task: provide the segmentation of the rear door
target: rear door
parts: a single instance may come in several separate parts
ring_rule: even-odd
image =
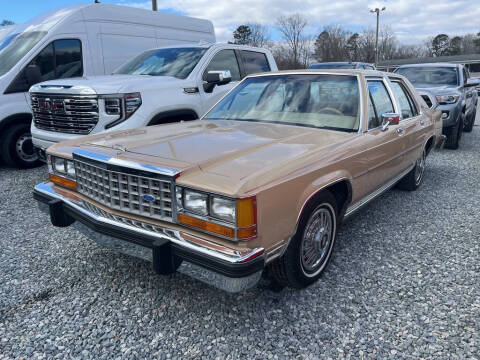
[[[237,49],[237,53],[240,54],[241,64],[243,76],[246,76],[252,74],[266,72],[272,71],[269,64],[265,53],[252,51],[242,50],[238,51]]]
[[[408,89],[405,83],[399,79],[391,78],[391,89],[398,103],[400,118],[400,124],[397,130],[401,132],[405,140],[406,147],[404,151],[405,167],[407,167],[415,162],[420,156],[423,150],[423,147],[427,140],[427,127],[431,124],[429,119],[420,114],[418,104],[415,103],[414,98]]]

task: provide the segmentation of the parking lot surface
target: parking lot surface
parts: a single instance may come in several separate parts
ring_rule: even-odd
[[[480,193],[480,127],[476,126],[471,134],[465,133],[458,151],[444,150],[429,156],[425,181],[417,192],[389,191],[343,225],[330,266],[320,281],[303,291],[288,289],[274,293],[264,284],[240,294],[228,294],[181,274],[164,277],[155,274],[148,263],[104,249],[70,229],[53,228],[47,217],[39,212],[31,193],[33,186],[46,178],[46,167],[30,170],[0,169],[0,358],[195,358],[298,358],[303,359],[350,358],[480,358],[480,228],[479,215]]]

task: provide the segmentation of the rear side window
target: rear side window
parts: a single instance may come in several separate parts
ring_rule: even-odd
[[[266,55],[263,53],[242,50],[240,51],[246,75],[263,72],[270,72],[270,67]]]
[[[392,90],[395,96],[399,103],[401,115],[401,119],[407,119],[416,116],[416,110],[413,101],[408,93],[402,84],[396,81],[392,83]]]
[[[382,81],[368,81],[369,96],[371,104],[369,104],[368,129],[373,129],[381,126],[381,121],[382,115],[386,113],[390,113],[394,112],[394,109],[392,101],[384,84]]]
[[[215,54],[207,67],[204,73],[203,77],[204,81],[206,78],[206,74],[210,71],[220,71],[229,70],[231,73],[231,77],[232,81],[238,81],[241,79],[240,72],[236,56],[234,50],[222,50]]]

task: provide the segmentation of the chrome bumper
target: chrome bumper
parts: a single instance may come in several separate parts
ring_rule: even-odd
[[[156,252],[161,254],[167,251],[174,256],[194,265],[180,267],[179,271],[229,292],[236,292],[244,290],[255,285],[260,278],[265,264],[265,256],[263,248],[235,250],[209,241],[185,232],[121,216],[111,214],[76,196],[71,193],[58,190],[50,183],[41,183],[35,187],[34,196],[43,212],[49,213],[53,224],[57,226],[66,226],[73,225],[76,229],[101,245],[129,255],[153,262],[155,270],[157,257]]]

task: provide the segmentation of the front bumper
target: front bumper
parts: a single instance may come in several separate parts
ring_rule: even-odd
[[[39,203],[40,209],[49,214],[53,225],[63,227],[72,225],[78,230],[100,244],[118,251],[150,261],[157,272],[165,274],[175,271],[172,266],[180,259],[200,267],[204,272],[195,271],[188,273],[200,280],[229,292],[236,292],[244,290],[253,286],[259,281],[265,265],[265,256],[263,248],[236,250],[222,246],[188,233],[132,219],[114,216],[67,191],[63,191],[50,183],[41,183],[34,188],[34,197]]]

